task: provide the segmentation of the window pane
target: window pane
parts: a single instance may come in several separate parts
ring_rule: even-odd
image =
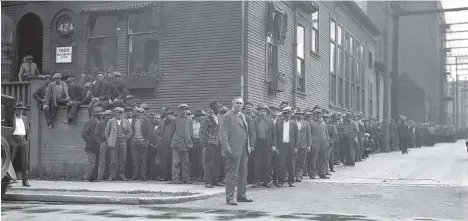
[[[343,78],[339,78],[338,91],[338,101],[340,106],[343,106],[343,91],[344,93],[343,84]]]
[[[335,57],[336,51],[335,45],[334,43],[330,43],[330,72],[335,73],[336,61],[336,55]]]
[[[336,37],[336,23],[332,20],[331,19],[330,26],[330,37],[332,41],[335,41]]]
[[[342,59],[343,61],[342,56],[342,52],[341,48],[338,47],[337,49],[336,62],[336,68],[337,66],[336,71],[338,76],[342,77],[342,66],[343,68]]]
[[[311,40],[312,38],[311,46],[311,50],[316,53],[318,53],[318,31],[314,29],[312,29],[312,33]]]
[[[315,11],[317,12],[312,13],[312,27],[318,30],[318,11]]]
[[[297,61],[297,75],[298,77],[302,77],[302,60],[298,58]]]
[[[342,27],[338,25],[337,28],[337,39],[338,45],[340,45],[341,47],[342,43]]]
[[[362,45],[360,45],[360,57],[361,61],[364,61],[364,46]]]
[[[128,33],[136,33],[141,32],[156,31],[158,23],[157,24],[156,14],[152,12],[154,11],[152,9],[148,9],[143,12],[129,15],[129,28]]]
[[[129,73],[145,73],[149,75],[156,75],[159,71],[159,43],[155,35],[137,35],[129,37],[131,38],[129,45]]]
[[[350,107],[349,100],[350,91],[349,90],[349,83],[350,82],[346,81],[345,86],[345,100],[346,108],[349,108]]]
[[[349,80],[349,64],[350,66],[349,60],[350,58],[348,53],[345,53],[345,68],[344,66],[345,78],[347,80]]]
[[[90,39],[88,43],[89,51],[88,55],[89,59],[88,60],[90,69],[95,69],[104,71],[108,70],[110,66],[116,67],[117,53],[117,37],[112,37],[110,38]]]
[[[297,61],[297,72],[298,82],[298,86],[297,86],[299,91],[301,92],[305,92],[305,64],[304,60],[298,58]]]
[[[305,36],[304,29],[302,26],[298,26],[297,29],[297,56],[303,59],[304,59],[304,40]]]
[[[358,86],[356,96],[356,108],[359,112],[360,110],[360,91]]]
[[[274,75],[272,74],[273,64],[273,59],[272,54],[273,46],[270,44],[268,44],[267,53],[267,80],[269,80],[273,79]]]
[[[355,54],[354,49],[354,38],[352,37],[350,37],[350,41],[349,44],[350,44],[349,48],[351,56],[354,56],[354,52]]]
[[[336,104],[336,76],[332,74],[330,76],[330,101],[335,104]]]
[[[363,89],[361,89],[361,99],[362,103],[361,106],[362,104],[362,109],[361,109],[364,114],[365,112],[365,90]]]
[[[90,24],[90,28],[91,32],[90,36],[103,36],[116,35],[117,33],[117,16],[100,16],[92,18],[91,19]]]
[[[358,62],[356,62],[356,73],[355,71],[356,75],[356,79],[355,77],[356,81],[356,84],[359,85],[360,84],[360,80],[362,80],[358,77],[358,73],[360,73],[360,66]]]
[[[348,32],[345,32],[345,37],[346,51],[348,52],[352,51],[350,49],[350,37]]]

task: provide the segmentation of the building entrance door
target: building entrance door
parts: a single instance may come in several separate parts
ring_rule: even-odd
[[[42,69],[42,62],[43,40],[43,27],[41,19],[36,14],[32,13],[28,13],[21,18],[18,24],[17,29],[17,33],[18,39],[17,43],[18,53],[17,52],[18,60],[18,69],[14,75],[18,80],[17,76],[22,63],[23,63],[23,58],[27,55],[33,55],[33,62],[35,62],[41,74],[43,74]]]

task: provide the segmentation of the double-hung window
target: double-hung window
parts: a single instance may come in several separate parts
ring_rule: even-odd
[[[318,16],[319,11],[317,10],[311,14],[312,25],[311,30],[311,49],[312,53],[319,54],[319,14]]]
[[[331,19],[330,22],[330,62],[329,60],[330,68],[330,101],[332,104],[336,104],[337,94],[336,89],[337,91],[337,37],[336,24],[335,20]]]

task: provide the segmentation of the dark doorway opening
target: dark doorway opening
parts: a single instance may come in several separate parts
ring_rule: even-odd
[[[32,13],[28,13],[22,17],[19,22],[17,27],[18,45],[17,43],[18,51],[18,62],[17,71],[15,75],[16,79],[20,68],[23,61],[24,56],[29,55],[33,55],[33,62],[35,62],[41,74],[43,74],[42,70],[42,66],[43,36],[43,27],[41,19],[36,14]]]

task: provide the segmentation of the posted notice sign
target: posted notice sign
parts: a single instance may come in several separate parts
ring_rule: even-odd
[[[56,63],[71,63],[72,61],[72,46],[68,46],[70,47],[57,47],[56,50]]]

